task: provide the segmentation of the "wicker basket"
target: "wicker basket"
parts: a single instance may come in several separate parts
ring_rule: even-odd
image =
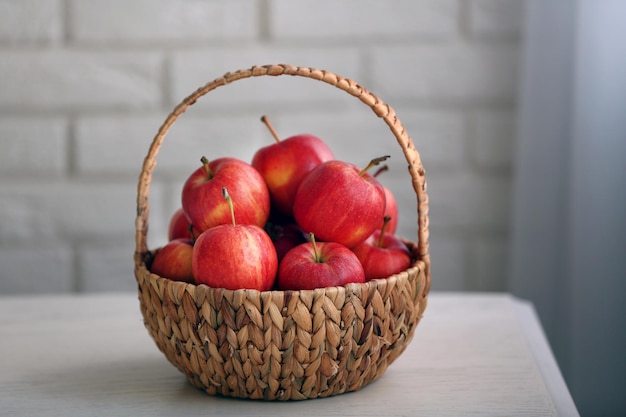
[[[138,185],[136,229],[135,275],[138,285],[140,306],[146,328],[165,357],[184,374],[192,384],[213,395],[270,400],[298,400],[329,396],[356,390],[377,379],[405,349],[410,341],[426,307],[430,283],[430,263],[428,239],[428,202],[424,170],[417,150],[391,107],[353,81],[327,71],[286,65],[267,65],[228,73],[200,88],[182,101],[165,120],[154,139],[144,162]],[[151,273],[148,268],[155,252],[148,249],[147,240],[149,205],[148,194],[156,157],[166,133],[179,116],[200,97],[217,88],[241,79],[266,75],[275,76],[286,75],[299,76],[328,83],[358,98],[386,122],[403,150],[417,198],[418,243],[408,243],[416,260],[409,269],[388,278],[372,280],[367,283],[300,291],[283,291],[229,290],[173,281]]]

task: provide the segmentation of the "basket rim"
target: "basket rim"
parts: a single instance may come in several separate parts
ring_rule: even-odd
[[[354,289],[366,287],[379,286],[381,282],[392,280],[404,279],[425,269],[426,266],[423,260],[417,259],[406,269],[388,277],[382,278],[373,278],[361,283],[348,283],[343,285],[320,287],[312,289],[286,290],[282,290],[274,288],[267,290],[261,290],[246,288],[232,289],[213,287],[203,284],[199,284],[191,282],[175,281],[151,272],[148,266],[149,262],[147,258],[153,257],[160,248],[156,248],[144,253],[140,261],[135,266],[135,275],[139,274],[141,270],[145,270],[150,276],[158,280],[160,279],[169,281],[175,286],[179,286],[187,288],[194,288],[201,287],[210,290],[218,290],[227,293],[239,293],[237,292],[261,294],[265,293],[288,292],[293,294],[300,293],[310,293],[332,291],[340,289],[350,292]],[[409,246],[409,250],[413,252],[417,245],[413,241],[403,240]],[[422,296],[427,298],[428,292],[428,282],[427,287]]]
[[[150,276],[157,280],[166,280],[175,286],[179,286],[183,288],[202,288],[209,291],[220,291],[226,293],[243,293],[247,294],[252,293],[261,295],[265,293],[289,293],[293,294],[308,293],[316,293],[332,291],[338,291],[354,292],[355,289],[366,287],[377,287],[383,282],[388,282],[396,280],[405,279],[414,274],[424,269],[425,262],[418,260],[406,269],[402,271],[385,278],[374,278],[362,283],[348,283],[343,285],[320,287],[312,289],[284,290],[277,289],[261,290],[246,288],[232,289],[212,287],[202,283],[199,284],[190,282],[176,281],[158,275],[151,272],[144,261],[138,264],[135,269],[136,275],[141,270],[145,270]],[[423,297],[427,298],[428,292],[424,290]]]
[[[232,72],[228,72],[199,88],[183,99],[168,115],[158,130],[151,143],[140,173],[137,186],[137,208],[135,224],[136,231],[134,260],[136,268],[145,263],[145,257],[149,252],[147,241],[149,208],[149,193],[152,173],[156,165],[156,157],[167,132],[180,116],[201,97],[217,88],[245,78],[264,76],[278,76],[285,75],[298,76],[324,82],[340,89],[357,98],[372,109],[376,116],[382,119],[387,124],[402,150],[408,164],[408,171],[412,179],[412,186],[417,198],[417,223],[418,227],[416,249],[418,259],[411,267],[422,261],[426,278],[426,295],[429,291],[431,277],[430,270],[428,200],[427,187],[424,168],[420,156],[412,140],[391,106],[385,103],[378,97],[354,81],[326,70],[283,64],[271,64],[243,69]]]

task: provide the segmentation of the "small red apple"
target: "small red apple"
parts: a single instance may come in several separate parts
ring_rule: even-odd
[[[373,159],[368,166],[362,170],[350,163],[336,160],[324,162],[311,171],[305,178],[298,189],[294,202],[294,216],[296,221],[305,232],[312,232],[320,240],[338,242],[350,248],[359,244],[369,237],[380,225],[380,219],[384,217],[385,203],[385,194],[382,186],[367,170],[388,157]]]
[[[412,261],[410,253],[405,243],[395,235],[391,233],[386,233],[385,229],[391,217],[386,217],[382,228],[376,231],[364,242],[352,249],[362,264],[365,274],[366,280],[381,278],[385,278],[405,270],[410,266]]]
[[[150,268],[151,272],[162,277],[177,281],[193,283],[194,281],[192,270],[192,263],[193,241],[187,238],[179,238],[170,241],[157,252],[153,260]]]
[[[266,125],[274,137],[276,143],[259,149],[254,155],[251,163],[263,177],[268,187],[272,204],[280,212],[287,215],[293,215],[293,202],[298,187],[305,176],[314,168],[323,162],[334,159],[334,155],[328,146],[318,137],[308,134],[301,134],[281,140],[265,115],[264,115],[261,119]]]
[[[384,217],[388,216],[392,219],[387,223],[386,232],[389,233],[395,234],[397,230],[399,216],[399,212],[397,202],[394,195],[391,190],[387,187],[381,184],[385,192],[386,201],[385,212]],[[373,174],[377,179],[380,174],[388,170],[388,166],[384,165]],[[382,219],[380,224],[383,225],[384,219]]]
[[[199,235],[199,232],[193,228],[189,220],[181,207],[175,211],[170,220],[168,231],[168,240],[172,240],[180,238],[191,239],[193,240],[195,237]]]
[[[231,222],[228,205],[222,196],[222,187],[226,187],[233,198],[237,203],[237,218],[239,224],[254,224],[262,228],[270,214],[270,201],[268,188],[259,172],[249,164],[239,159],[226,157],[217,159],[210,162],[203,156],[201,160],[203,165],[191,174],[185,183],[182,190],[182,208],[195,228],[201,232],[220,224],[226,224]]]
[[[363,267],[354,253],[344,245],[334,242],[316,242],[312,233],[310,241],[299,245],[287,252],[279,266],[277,282],[278,289],[285,290],[302,290],[345,285],[349,283],[365,283],[365,277]]]
[[[229,208],[231,223],[214,226],[202,232],[195,242],[192,259],[192,268],[194,277],[197,284],[205,284],[212,287],[234,290],[239,289],[255,289],[261,291],[270,290],[274,284],[278,267],[277,255],[269,235],[259,226],[252,224],[236,224],[235,220],[233,202],[226,188],[223,188],[223,194]]]

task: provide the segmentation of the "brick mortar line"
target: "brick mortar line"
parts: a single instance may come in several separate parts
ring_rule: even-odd
[[[75,116],[68,116],[66,135],[66,142],[67,146],[66,153],[66,167],[65,174],[67,178],[72,178],[77,176],[77,149],[76,126],[76,120]]]
[[[62,10],[60,14],[62,27],[61,43],[64,45],[71,43],[72,35],[71,29],[73,25],[73,16],[72,11],[70,5],[70,0],[61,0],[60,6]]]
[[[72,285],[71,292],[75,293],[79,293],[84,291],[85,285],[82,272],[82,265],[83,261],[80,255],[79,247],[84,243],[79,239],[71,239],[70,241],[72,253],[72,278],[71,283]]]
[[[272,40],[271,22],[270,18],[271,14],[271,5],[270,0],[259,0],[257,3],[258,34],[258,38],[261,43],[270,43]]]
[[[72,118],[78,120],[84,118],[135,118],[150,117],[165,118],[182,99],[171,97],[168,102],[160,104],[152,108],[121,108],[114,106],[94,106],[90,108],[71,107],[45,108],[25,107],[21,108],[0,106],[0,119],[10,119],[16,117],[25,119],[34,118],[60,118],[68,120]],[[428,112],[457,112],[466,110],[473,111],[478,108],[482,111],[515,110],[516,106],[516,98],[512,97],[508,100],[489,100],[475,101],[471,103],[454,100],[429,100],[398,98],[388,93],[383,98],[399,112],[421,111]],[[290,102],[286,104],[272,102],[272,109],[283,114],[298,114],[312,111],[324,114],[345,109],[344,103],[331,100],[307,100]],[[256,117],[262,105],[258,103],[208,104],[187,117],[214,119],[231,115],[234,108],[243,116],[250,114]],[[364,81],[354,80],[368,88],[372,83],[368,81],[369,77],[365,72]],[[307,105],[306,111],[295,105],[303,102]]]
[[[58,50],[99,52],[104,51],[173,51],[203,50],[215,48],[221,49],[231,47],[243,48],[257,46],[267,48],[338,48],[396,46],[411,47],[426,46],[430,45],[438,46],[463,44],[490,47],[520,44],[523,36],[509,34],[497,35],[471,36],[467,34],[456,36],[417,36],[413,35],[401,36],[396,35],[382,36],[368,36],[352,37],[348,36],[331,38],[277,38],[261,33],[257,37],[245,38],[217,38],[203,39],[199,38],[152,40],[115,40],[99,41],[74,39],[69,32],[61,43],[23,41],[15,42],[6,42],[0,41],[0,52],[7,51],[35,51]]]
[[[126,108],[116,105],[73,107],[63,106],[55,108],[18,107],[12,106],[0,107],[0,119],[13,117],[36,118],[73,118],[108,117],[136,117],[163,116],[163,120],[167,115],[184,97],[171,97],[167,103],[157,103],[153,106],[146,106],[139,108]],[[517,104],[515,96],[505,99],[456,100],[452,99],[414,99],[403,97],[396,97],[392,94],[386,94],[368,83],[360,80],[355,80],[378,95],[400,112],[415,110],[432,111],[462,111],[469,108],[479,107],[487,111],[493,111],[504,108],[514,110]],[[286,114],[296,114],[302,112],[298,104],[305,104],[310,111],[317,109],[328,111],[345,109],[344,102],[338,102],[331,99],[307,100],[294,100],[287,103],[279,103],[278,98],[267,101],[272,105],[273,112],[282,112]],[[262,110],[263,103],[225,103],[215,104],[209,103],[195,111],[192,117],[206,115],[213,119],[225,115],[231,115],[233,110],[246,114],[255,114]]]

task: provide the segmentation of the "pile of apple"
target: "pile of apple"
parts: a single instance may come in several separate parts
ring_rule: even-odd
[[[413,261],[405,243],[395,235],[398,219],[398,209],[394,195],[367,171],[389,157],[374,158],[364,170],[346,161],[336,160],[330,148],[316,136],[304,134],[281,140],[264,115],[262,119],[277,142],[257,150],[250,163],[229,156],[210,161],[202,157],[202,165],[189,176],[182,189],[182,206],[172,216],[169,225],[169,242],[156,252],[149,269],[161,277],[219,288],[269,290],[299,290],[364,282],[371,279],[387,277],[408,268]]]

